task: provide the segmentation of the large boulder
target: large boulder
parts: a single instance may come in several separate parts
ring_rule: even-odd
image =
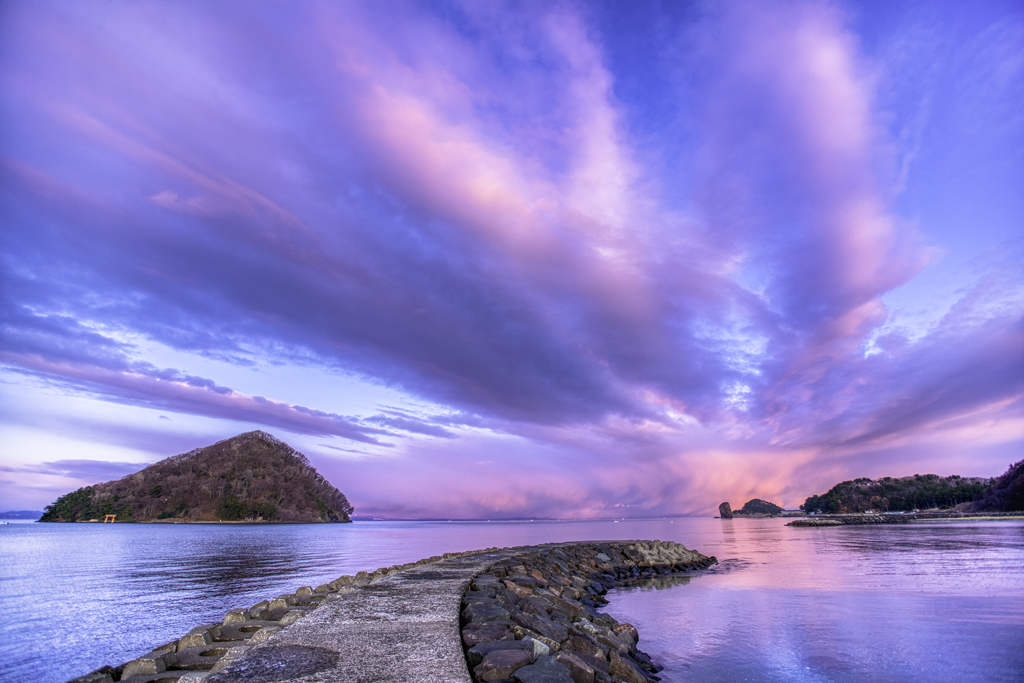
[[[733,519],[733,513],[730,505],[727,501],[720,504],[719,509],[720,515],[722,519]]]

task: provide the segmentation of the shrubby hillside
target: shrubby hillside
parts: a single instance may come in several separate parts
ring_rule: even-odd
[[[766,515],[776,515],[783,512],[783,508],[771,502],[756,498],[749,501],[739,510],[734,514],[745,515],[761,514]]]
[[[106,514],[117,514],[117,521],[230,521],[241,520],[291,522],[349,522],[353,509],[344,495],[317,473],[304,455],[267,433],[255,430],[184,454],[165,459],[119,480],[83,488],[63,496],[47,507],[40,521],[69,522],[103,518]]]
[[[839,483],[823,495],[811,495],[800,508],[806,512],[841,513],[865,512],[869,510],[883,511],[909,511],[915,509],[949,508],[978,499],[989,487],[993,480],[982,478],[967,478],[956,475],[943,477],[934,474],[916,475],[900,478],[885,477],[877,480],[862,478]]]
[[[972,502],[968,509],[975,512],[1000,511],[1024,511],[1024,460],[1020,460],[1009,467],[1006,473],[995,479],[990,487],[978,498]]]

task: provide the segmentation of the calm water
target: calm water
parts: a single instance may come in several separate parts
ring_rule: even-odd
[[[219,621],[227,610],[352,573],[447,552],[556,541],[642,538],[678,541],[722,560],[720,567],[689,580],[613,591],[609,613],[640,628],[641,647],[663,663],[665,681],[1024,681],[1024,521],[941,523],[903,527],[799,529],[784,527],[782,520],[677,519],[629,522],[429,523],[360,522],[350,525],[88,525],[0,524],[0,589],[6,613],[0,625],[0,681],[63,681],[107,663],[119,663],[175,638],[199,623]]]

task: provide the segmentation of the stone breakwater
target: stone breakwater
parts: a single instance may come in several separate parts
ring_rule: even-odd
[[[787,526],[804,527],[825,527],[851,525],[893,524],[906,524],[917,521],[936,520],[956,520],[987,519],[1003,517],[1011,518],[1024,516],[1024,512],[998,512],[966,513],[958,511],[938,511],[898,514],[864,514],[858,513],[817,516],[797,519],[787,524]]]
[[[610,588],[640,579],[706,568],[717,561],[678,544],[656,541],[646,542],[578,544],[527,551],[496,564],[475,578],[462,600],[462,636],[468,664],[476,681],[506,681],[510,683],[645,683],[658,680],[659,667],[637,647],[640,635],[632,625],[620,622],[597,610],[608,602],[603,596]]]
[[[912,518],[901,515],[859,515],[841,516],[801,518],[790,522],[785,526],[804,527],[824,527],[854,525],[901,524],[909,524]]]
[[[471,663],[476,655],[464,651],[461,628],[475,622],[460,619],[463,595],[482,606],[489,598],[501,604],[497,586],[492,599],[486,585],[496,578],[506,590],[505,579],[520,587],[530,584],[539,599],[547,591],[567,604],[578,603],[583,611],[568,619],[574,630],[601,642],[596,636],[608,637],[603,628],[615,633],[613,619],[595,612],[607,588],[632,576],[651,576],[707,566],[716,561],[674,544],[631,542],[554,544],[453,553],[349,576],[313,588],[308,586],[251,607],[229,611],[221,623],[198,626],[180,638],[119,666],[104,666],[72,683],[205,683],[291,681],[419,681],[471,683],[466,656]],[[500,618],[491,625],[508,628],[512,641],[531,647],[530,662],[524,662],[519,677],[553,667],[566,668],[556,657],[564,644],[518,624],[509,610],[509,626]],[[611,672],[612,655],[608,654],[610,681],[638,681]],[[558,626],[565,608],[553,609],[547,619]],[[633,648],[626,646],[627,657],[638,667],[643,658],[634,659]],[[537,615],[518,606],[526,596],[518,595],[517,613]],[[564,678],[531,678],[536,683]],[[557,549],[571,562],[550,554]],[[473,580],[480,579],[479,588],[470,591]],[[630,628],[620,627],[619,639]],[[530,571],[549,577],[542,581]],[[620,658],[622,649],[613,645]]]

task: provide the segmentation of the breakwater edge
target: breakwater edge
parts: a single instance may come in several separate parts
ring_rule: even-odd
[[[653,664],[635,647],[640,634],[597,610],[607,589],[637,577],[680,573],[707,567],[717,561],[676,543],[656,541],[558,543],[445,554],[406,564],[344,576],[327,583],[228,612],[222,623],[198,626],[180,638],[121,665],[103,667],[73,681],[85,683],[166,683],[293,680],[315,675],[317,680],[468,681],[478,680],[567,681],[653,681]]]

